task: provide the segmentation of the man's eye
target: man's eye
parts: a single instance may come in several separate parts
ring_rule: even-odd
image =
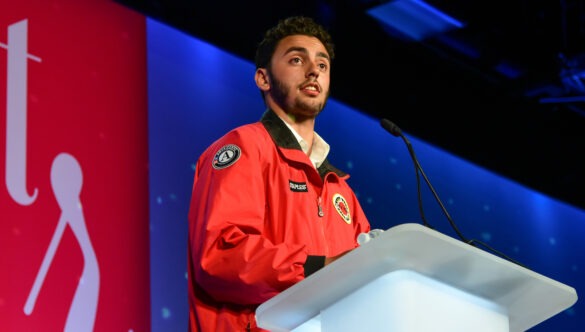
[[[319,67],[323,70],[325,70],[329,67],[327,65],[322,63],[323,64],[319,64]]]
[[[298,63],[302,63],[302,59],[297,57],[296,58],[292,58],[291,61],[291,62],[296,64]]]

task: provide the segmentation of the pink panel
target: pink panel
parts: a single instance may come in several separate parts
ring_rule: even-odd
[[[0,20],[0,166],[0,314],[1,329],[12,331],[150,331],[148,181],[145,17],[111,1],[88,0],[32,1],[1,1]]]

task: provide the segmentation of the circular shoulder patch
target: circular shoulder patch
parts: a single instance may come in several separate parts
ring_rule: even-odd
[[[332,197],[332,202],[336,210],[342,218],[347,224],[351,224],[351,215],[349,206],[347,202],[343,196],[337,193]]]
[[[241,155],[241,151],[239,147],[233,144],[230,144],[223,147],[217,151],[212,162],[213,168],[217,169],[221,169],[226,168],[234,164],[238,160]]]

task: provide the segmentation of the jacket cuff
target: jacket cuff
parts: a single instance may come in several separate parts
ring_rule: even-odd
[[[304,271],[305,277],[307,277],[325,266],[325,256],[308,256],[306,261],[304,265]]]

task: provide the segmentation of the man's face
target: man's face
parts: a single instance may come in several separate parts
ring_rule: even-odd
[[[268,73],[270,80],[270,98],[286,112],[299,118],[308,118],[317,116],[324,107],[329,96],[330,74],[330,61],[329,56],[324,46],[317,38],[301,35],[294,35],[287,37],[280,41],[271,60],[271,69]]]

